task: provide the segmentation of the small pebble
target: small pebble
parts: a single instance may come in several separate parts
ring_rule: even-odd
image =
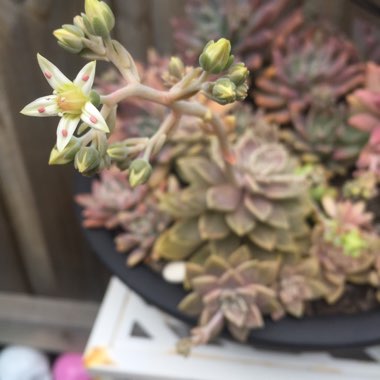
[[[186,273],[186,263],[182,261],[178,261],[176,262],[172,262],[167,264],[164,268],[162,273],[163,277],[167,282],[174,283],[181,283],[184,281]]]

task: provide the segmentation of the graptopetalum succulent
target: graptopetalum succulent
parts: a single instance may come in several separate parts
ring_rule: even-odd
[[[235,142],[233,153],[234,165],[229,177],[224,169],[223,160],[216,154],[211,154],[209,158],[203,157],[186,158],[178,161],[178,169],[181,176],[188,184],[182,191],[168,194],[162,198],[161,208],[179,221],[160,236],[154,247],[154,256],[170,260],[181,260],[195,257],[205,250],[204,246],[211,242],[211,247],[221,255],[224,250],[227,256],[230,248],[239,245],[242,239],[247,240],[252,248],[253,255],[265,252],[299,255],[302,248],[301,242],[308,233],[305,218],[309,210],[305,178],[295,173],[295,163],[283,146],[277,143],[259,142],[252,131],[248,131]]]
[[[193,346],[205,343],[220,333],[226,320],[229,331],[234,337],[241,341],[246,340],[250,329],[264,326],[263,316],[272,314],[274,317],[282,312],[282,307],[272,286],[276,279],[280,264],[280,260],[264,261],[252,260],[250,249],[246,246],[242,245],[227,258],[223,258],[219,255],[211,255],[202,265],[191,263],[186,275],[193,291],[180,303],[179,308],[190,315],[200,315],[199,326],[192,330],[192,338],[186,338],[180,341],[177,347],[180,352],[187,355]]]
[[[311,105],[322,107],[335,105],[337,100],[343,97],[363,83],[364,79],[364,68],[353,45],[338,32],[333,30],[329,27],[321,27],[311,26],[291,35],[282,46],[275,46],[273,50],[273,61],[271,66],[267,68],[257,80],[254,92],[254,98],[258,106],[264,108],[267,112],[267,118],[280,124],[285,124],[290,122],[293,113],[303,111]]]
[[[250,69],[257,69],[262,65],[263,61],[269,59],[271,46],[285,40],[294,31],[303,26],[303,16],[302,9],[295,7],[301,2],[297,0],[213,0],[209,1],[189,0],[186,4],[186,17],[173,19],[174,34],[177,52],[189,62],[193,64],[198,57],[206,43],[211,39],[215,39],[222,36],[231,40],[234,47],[233,52],[241,58]]]
[[[338,201],[328,197],[323,199],[323,207],[327,217],[322,217],[319,225],[316,226],[313,232],[311,251],[311,255],[317,257],[321,264],[326,283],[330,288],[329,292],[326,294],[326,298],[329,303],[334,303],[341,297],[344,292],[346,283],[349,282],[361,284],[370,282],[370,272],[373,268],[376,258],[379,253],[379,238],[371,224],[374,216],[372,213],[364,211],[366,206],[364,202]]]
[[[303,162],[308,163],[319,163],[324,165],[329,170],[343,174],[355,163],[368,139],[368,133],[355,129],[348,124],[348,114],[345,106],[343,104],[322,108],[313,105],[305,114],[297,112],[292,113],[292,119],[293,128],[282,131],[281,135],[284,141],[295,150]]]
[[[169,216],[159,211],[157,203],[157,198],[158,194],[161,189],[152,190],[148,185],[143,185],[132,189],[124,174],[115,168],[101,172],[101,178],[92,182],[92,192],[89,194],[80,194],[76,196],[76,200],[83,208],[83,225],[87,228],[97,228],[104,227],[108,229],[112,229],[119,228],[119,232],[115,239],[116,249],[120,252],[128,252],[128,257],[126,262],[128,266],[134,266],[141,262],[149,256],[151,249],[158,235],[164,231],[170,222]],[[165,184],[161,183],[161,187]]]

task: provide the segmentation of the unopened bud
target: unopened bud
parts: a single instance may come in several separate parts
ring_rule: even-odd
[[[204,71],[215,74],[218,74],[229,68],[232,63],[234,58],[231,54],[231,46],[230,41],[224,38],[220,38],[217,42],[211,41],[206,45],[199,59],[200,65]]]
[[[137,159],[133,161],[132,162],[129,168],[129,182],[132,187],[135,187],[142,184],[146,183],[149,179],[152,173],[152,168],[150,164],[147,160],[141,159]]]
[[[212,91],[213,96],[217,102],[224,105],[230,103],[234,102],[236,99],[236,87],[235,85],[230,79],[226,78],[221,78],[216,81]]]
[[[57,147],[55,146],[52,150],[50,154],[49,163],[49,165],[62,165],[67,164],[73,161],[77,152],[78,152],[81,146],[79,140],[74,137],[73,137],[62,151],[58,151]]]
[[[123,161],[127,158],[128,154],[128,148],[122,143],[117,143],[110,145],[107,150],[107,153],[110,158],[115,161]]]
[[[58,29],[53,32],[54,36],[57,38],[58,44],[66,50],[70,52],[75,54],[79,53],[83,50],[84,46],[82,39],[84,35],[83,31],[78,27],[74,25],[67,24],[63,25],[61,29]]]
[[[244,63],[238,63],[230,67],[229,72],[229,79],[237,86],[238,86],[244,83],[248,77],[249,73],[249,72]]]
[[[240,85],[236,88],[236,100],[241,101],[245,99],[247,97],[248,93],[248,85],[245,83],[244,83]]]
[[[91,29],[93,30],[95,34],[103,38],[107,38],[115,25],[115,18],[113,13],[109,6],[105,2],[97,0],[85,0],[85,13],[88,20],[91,25]]]
[[[82,147],[77,153],[75,157],[75,167],[81,174],[89,176],[94,175],[98,171],[101,159],[100,153],[93,147]]]
[[[180,58],[176,57],[171,57],[168,68],[169,74],[177,79],[182,79],[185,73],[185,68],[184,64]]]

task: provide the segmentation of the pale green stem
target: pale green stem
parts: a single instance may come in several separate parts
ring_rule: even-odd
[[[173,112],[171,112],[164,120],[161,125],[157,131],[150,139],[146,147],[143,158],[147,160],[149,160],[155,147],[155,146],[159,140],[163,135],[169,136],[178,124],[180,120],[181,116],[177,115]]]

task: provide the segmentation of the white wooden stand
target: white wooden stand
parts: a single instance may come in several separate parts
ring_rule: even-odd
[[[314,353],[282,353],[258,349],[221,339],[215,344],[194,349],[190,357],[185,358],[175,353],[175,344],[179,338],[188,334],[188,327],[159,311],[146,303],[117,279],[113,277],[105,296],[85,352],[85,359],[89,370],[96,380],[112,380],[116,379],[139,380],[277,380],[336,380],[340,379],[359,380],[380,380],[380,345],[365,350],[369,361],[364,361],[333,358],[330,354],[322,352]]]

